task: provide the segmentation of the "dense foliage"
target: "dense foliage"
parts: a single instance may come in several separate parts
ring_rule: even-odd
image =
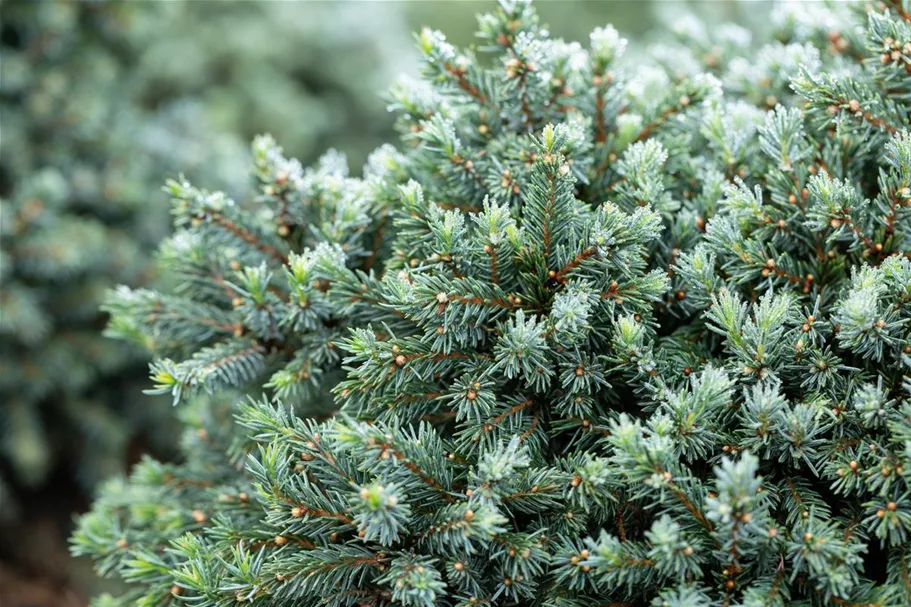
[[[253,173],[259,185],[256,200],[241,206],[221,192],[209,193],[182,181],[169,181],[176,234],[162,245],[159,256],[171,279],[181,283],[174,293],[122,287],[109,295],[106,307],[112,316],[108,333],[134,341],[165,357],[151,365],[158,392],[172,393],[175,402],[202,391],[209,393],[252,385],[254,393],[269,388],[276,397],[319,405],[326,395],[320,386],[338,381],[340,354],[336,345],[346,333],[362,294],[350,294],[351,304],[343,310],[331,305],[333,287],[319,271],[328,262],[356,271],[363,283],[376,282],[369,272],[384,255],[383,232],[388,201],[394,199],[400,156],[391,148],[380,148],[371,156],[362,178],[349,177],[345,158],[336,152],[325,155],[314,168],[304,170],[298,161],[286,159],[271,137],[260,137],[253,143]]]
[[[76,552],[95,555],[102,572],[126,578],[133,590],[107,604],[504,606],[907,605],[910,601],[911,429],[911,95],[911,8],[904,2],[857,8],[829,21],[791,12],[778,23],[777,41],[744,57],[733,28],[716,41],[694,28],[679,30],[688,50],[675,64],[672,41],[654,51],[657,65],[627,76],[615,63],[625,44],[611,27],[594,31],[588,49],[550,38],[527,3],[508,3],[480,19],[480,54],[453,48],[439,32],[423,31],[417,39],[425,58],[422,82],[402,84],[393,93],[403,152],[384,148],[360,181],[332,178],[340,187],[325,194],[326,162],[307,172],[284,160],[257,162],[263,213],[236,216],[224,198],[174,184],[179,221],[188,228],[165,247],[180,269],[189,317],[156,316],[164,295],[123,292],[112,299],[115,330],[143,335],[180,356],[152,367],[162,391],[242,389],[250,395],[232,423],[226,404],[199,409],[183,465],[139,464],[129,482],[111,481],[73,539]],[[305,418],[323,401],[302,386],[322,376],[341,411],[331,419]],[[260,358],[232,357],[242,343],[261,348]],[[326,351],[343,350],[345,378],[335,383],[338,357]],[[388,250],[371,245],[381,227]]]

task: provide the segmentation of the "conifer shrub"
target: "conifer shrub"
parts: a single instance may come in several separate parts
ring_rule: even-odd
[[[358,263],[373,254],[315,226],[310,239],[279,243],[312,260],[308,277],[326,308],[345,320],[331,338],[346,375],[332,387],[339,413],[330,419],[305,417],[313,393],[280,393],[274,374],[259,396],[265,371],[218,373],[210,389],[241,388],[251,395],[232,421],[208,408],[190,435],[188,463],[166,467],[147,459],[127,482],[111,482],[74,537],[74,551],[98,557],[100,570],[131,582],[131,594],[104,604],[502,606],[909,605],[911,430],[911,148],[906,45],[911,45],[911,13],[903,3],[880,4],[821,25],[781,21],[809,61],[773,64],[778,42],[758,50],[755,72],[727,54],[706,63],[713,76],[668,65],[628,77],[614,64],[624,44],[610,27],[594,31],[589,49],[551,39],[526,3],[504,3],[497,12],[479,17],[482,58],[450,46],[440,33],[423,31],[417,41],[426,58],[422,81],[394,91],[403,151],[383,166],[380,194],[361,196],[389,244],[380,267]],[[173,392],[197,385],[194,360],[209,361],[209,341],[161,325],[161,333],[186,351],[182,362],[154,366],[161,386]],[[263,330],[262,317],[282,309],[287,327],[299,312],[276,301],[242,295],[232,312],[224,294],[220,308],[247,336]],[[234,236],[244,255],[233,281],[250,294],[263,253],[256,243]],[[282,360],[324,361],[311,329],[291,331],[295,343]],[[185,273],[186,291],[197,300],[215,289]],[[147,316],[141,304],[122,300],[120,318]],[[217,227],[203,212],[188,238]]]

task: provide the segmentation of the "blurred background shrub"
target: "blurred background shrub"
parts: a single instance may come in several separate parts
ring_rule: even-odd
[[[73,511],[83,508],[95,482],[122,471],[144,451],[168,457],[178,432],[168,400],[140,396],[149,374],[140,353],[101,336],[104,320],[98,308],[105,290],[121,283],[137,286],[155,281],[153,251],[169,227],[167,196],[160,190],[165,177],[184,171],[198,183],[237,194],[246,190],[249,140],[257,132],[272,131],[307,161],[332,141],[358,160],[387,136],[390,126],[377,93],[410,59],[410,39],[399,12],[376,5],[322,2],[305,5],[274,2],[127,2],[11,0],[2,2],[0,93],[0,277],[0,555],[22,568],[65,574],[67,564],[62,541],[51,551],[46,543],[64,536]]]
[[[123,471],[143,453],[169,458],[179,431],[168,401],[140,395],[149,386],[146,362],[138,351],[100,335],[105,321],[98,308],[104,292],[118,284],[147,285],[156,281],[153,250],[169,228],[167,196],[160,190],[165,178],[184,172],[194,183],[239,197],[248,189],[248,142],[256,134],[270,132],[290,155],[307,164],[331,146],[347,154],[352,167],[359,167],[372,149],[390,137],[393,124],[381,96],[400,73],[414,72],[413,32],[424,25],[443,30],[457,45],[472,43],[476,14],[490,4],[466,1],[371,2],[0,0],[0,443],[0,557],[18,572],[38,573],[58,586],[72,584],[73,568],[63,545],[73,513],[84,508],[96,482]],[[539,14],[557,36],[584,42],[593,28],[610,22],[640,47],[650,31],[666,32],[684,11],[692,10],[714,23],[732,19],[760,27],[769,6],[755,2],[674,2],[555,0],[538,3]],[[78,598],[59,595],[50,603],[26,589],[13,597],[11,572],[0,564],[0,604],[45,604],[81,604]],[[80,583],[84,590],[92,583],[88,575]]]

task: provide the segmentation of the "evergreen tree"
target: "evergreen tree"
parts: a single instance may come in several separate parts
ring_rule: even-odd
[[[779,34],[818,60],[790,67],[777,42],[758,50],[755,73],[726,50],[704,65],[718,77],[668,63],[627,78],[613,65],[624,44],[611,28],[595,30],[589,50],[549,38],[526,3],[509,3],[479,19],[484,60],[425,30],[417,40],[426,57],[423,81],[395,91],[404,151],[386,171],[380,195],[364,196],[378,224],[391,217],[390,248],[379,279],[339,254],[315,255],[303,248],[328,310],[346,317],[345,378],[333,387],[340,414],[325,421],[300,417],[275,389],[270,400],[254,388],[232,427],[224,407],[202,410],[186,464],[166,467],[147,459],[128,482],[112,481],[73,539],[76,552],[96,555],[102,571],[132,581],[132,594],[98,604],[329,605],[530,605],[560,607],[596,605],[909,605],[911,426],[911,137],[908,130],[911,9],[893,1],[822,26],[785,19]],[[181,363],[158,363],[169,390],[192,386],[193,359],[207,355],[205,340],[165,327],[162,334],[193,353]],[[213,388],[262,382],[259,372],[220,378]],[[261,255],[248,241],[249,260],[237,276],[252,276]],[[314,346],[301,342],[284,358],[313,357]],[[262,330],[258,315],[248,315],[241,331]],[[142,307],[125,301],[123,319]],[[194,298],[207,292],[186,281]],[[317,226],[315,239],[333,239]]]

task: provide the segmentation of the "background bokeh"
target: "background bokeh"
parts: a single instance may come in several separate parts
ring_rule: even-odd
[[[490,9],[494,2],[427,0],[405,2],[156,0],[0,0],[0,451],[0,606],[79,605],[100,586],[86,563],[69,558],[65,545],[73,515],[86,508],[97,481],[123,472],[144,453],[170,458],[178,428],[169,401],[141,394],[148,387],[146,362],[139,353],[101,335],[105,320],[99,306],[105,291],[121,283],[137,286],[155,284],[154,247],[168,231],[168,201],[160,186],[166,177],[184,173],[200,186],[223,190],[242,200],[248,188],[247,143],[256,134],[270,132],[291,155],[307,163],[331,146],[345,153],[356,168],[372,149],[391,136],[392,121],[381,95],[400,74],[418,70],[411,32],[425,25],[442,30],[458,45],[471,44],[478,11]],[[592,28],[612,22],[632,42],[627,61],[633,62],[649,42],[662,40],[690,11],[715,24],[731,20],[757,32],[767,23],[770,5],[764,2],[663,0],[546,0],[537,2],[539,14],[555,35],[585,43]]]

